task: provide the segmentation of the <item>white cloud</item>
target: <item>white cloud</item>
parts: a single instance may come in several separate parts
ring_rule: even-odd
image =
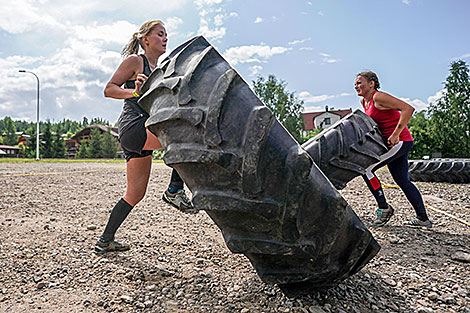
[[[402,4],[403,3],[407,5],[411,4],[410,3],[410,0],[402,0]]]
[[[444,89],[437,91],[435,94],[427,98],[428,103],[430,104],[435,102],[445,95],[446,91],[446,89]]]
[[[428,105],[426,103],[419,99],[401,98],[399,99],[409,104],[417,110],[415,111],[420,111],[426,109]]]
[[[308,113],[315,112],[324,111],[324,108],[323,108],[319,106],[306,106],[305,108],[304,106],[303,113]]]
[[[221,0],[195,0],[194,2],[198,8],[201,8],[207,6],[211,6],[215,4],[219,4],[223,1]]]
[[[81,41],[90,42],[94,42],[97,40],[105,42],[114,42],[120,44],[124,44],[131,38],[133,33],[138,30],[138,26],[134,24],[130,23],[126,21],[117,21],[112,24],[106,25],[86,25],[88,26],[81,25],[75,26],[70,29],[75,34],[70,38],[74,38]]]
[[[264,67],[257,65],[255,65],[249,68],[250,72],[249,76],[256,76],[263,68]]]
[[[217,14],[214,18],[214,25],[217,26],[222,26],[223,24],[224,15],[222,14]]]
[[[226,33],[226,28],[222,27],[211,29],[207,20],[201,17],[200,22],[200,26],[198,32],[199,33],[205,37],[210,40],[215,40],[220,39],[224,37]]]
[[[257,17],[254,22],[255,23],[260,23],[264,20],[260,17]]]
[[[274,55],[286,53],[288,51],[292,49],[280,46],[276,47],[272,47],[265,45],[251,45],[249,46],[245,46],[233,47],[226,50],[223,54],[224,58],[233,66],[239,63],[261,62],[265,61]]]
[[[470,58],[470,53],[465,53],[467,54],[464,54],[456,58],[457,59],[463,59]]]
[[[299,49],[299,50],[304,51],[311,51],[315,49],[311,47],[302,47],[300,48]]]
[[[311,6],[313,5],[312,2],[308,1],[307,4]]]
[[[329,54],[325,53],[319,53],[319,55],[323,57],[322,60],[325,63],[336,63],[340,61],[340,59],[336,59],[332,58],[331,57]]]
[[[325,15],[323,11],[320,11],[319,10],[318,15],[323,16]]]
[[[329,95],[323,94],[325,95],[319,95],[315,96],[311,94],[307,91],[303,91],[299,93],[299,98],[305,102],[303,103],[316,103],[325,101],[329,99],[337,98],[342,97],[351,96],[351,94],[349,93],[343,93],[336,95]]]
[[[16,34],[30,31],[36,28],[45,27],[43,26],[63,28],[63,25],[57,21],[54,17],[50,15],[48,11],[41,10],[37,7],[35,2],[26,0],[16,0],[14,4],[10,3],[2,5],[2,10],[0,10],[0,28],[11,34]]]
[[[310,36],[309,38],[307,38],[300,40],[296,40],[288,42],[289,45],[295,45],[304,43],[311,40]]]
[[[169,17],[171,18],[167,18],[164,22],[167,33],[172,34],[173,34],[177,33],[178,29],[181,24],[183,24],[183,20],[181,18],[177,17]]]

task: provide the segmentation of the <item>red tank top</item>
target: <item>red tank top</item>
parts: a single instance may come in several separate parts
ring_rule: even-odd
[[[368,108],[365,107],[365,99],[363,98],[362,104],[364,108],[366,114],[374,120],[378,125],[380,131],[383,137],[387,139],[391,136],[397,125],[401,115],[398,110],[381,110],[376,108],[374,104],[373,97],[377,91],[375,91],[372,96],[371,101]],[[399,138],[400,141],[414,141],[409,130],[408,127],[405,126],[400,135]]]

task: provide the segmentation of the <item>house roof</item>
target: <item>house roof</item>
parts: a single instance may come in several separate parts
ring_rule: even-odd
[[[94,128],[98,128],[103,132],[107,132],[109,128],[110,132],[110,134],[114,136],[114,137],[118,137],[118,132],[117,128],[109,126],[98,124],[93,124],[86,127],[80,131],[75,134],[72,138],[73,139],[75,139],[84,135],[89,134],[91,129]]]
[[[16,150],[20,150],[20,148],[12,146],[4,145],[0,145],[0,149]]]
[[[338,115],[342,118],[343,117],[352,112],[352,110],[350,109],[339,109],[337,110],[333,110],[323,111],[313,112],[303,113],[304,116],[308,116],[309,118],[313,118],[317,116],[321,115],[325,113],[330,113]]]

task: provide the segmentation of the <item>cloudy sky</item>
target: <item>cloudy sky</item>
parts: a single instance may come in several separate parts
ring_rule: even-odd
[[[223,55],[245,80],[251,83],[259,75],[273,74],[287,83],[287,88],[303,100],[307,111],[322,109],[326,105],[336,108],[359,108],[358,97],[354,94],[353,83],[356,73],[369,69],[378,73],[383,90],[407,101],[419,110],[423,109],[440,94],[449,71],[449,63],[460,58],[470,64],[470,1],[466,0],[309,0],[169,0],[111,1],[82,0],[78,2],[53,0],[0,0],[0,74],[0,118],[7,116],[17,119],[36,121],[36,78],[30,74],[17,72],[22,69],[34,72],[40,78],[40,118],[56,121],[66,118],[76,120],[97,117],[116,123],[123,101],[104,98],[102,90],[121,60],[120,51],[141,24],[150,19],[164,20],[169,36],[168,52],[193,36],[202,35]]]

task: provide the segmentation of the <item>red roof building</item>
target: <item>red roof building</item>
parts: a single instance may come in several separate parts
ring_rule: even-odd
[[[352,109],[348,109],[340,110],[342,109],[334,110],[329,110],[328,106],[326,106],[324,111],[313,112],[303,113],[304,125],[304,129],[307,130],[321,129],[325,129],[332,125],[338,121],[342,118],[351,113],[352,113]]]

